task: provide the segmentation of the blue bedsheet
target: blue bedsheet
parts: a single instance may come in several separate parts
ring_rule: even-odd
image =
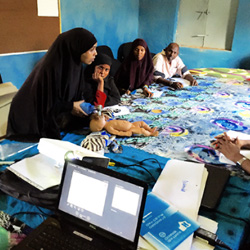
[[[117,138],[118,142],[123,146],[122,154],[107,152],[105,155],[110,158],[114,166],[108,166],[112,169],[141,179],[149,184],[150,191],[166,163],[170,158],[185,159],[194,159],[200,161],[218,164],[218,159],[213,149],[209,148],[211,139],[216,135],[229,129],[250,133],[250,94],[249,85],[240,78],[234,79],[223,78],[223,80],[208,76],[202,77],[197,77],[199,83],[199,87],[189,87],[180,91],[168,91],[168,96],[164,96],[151,100],[147,98],[139,98],[139,92],[131,97],[122,98],[123,104],[130,108],[131,113],[120,118],[132,121],[143,120],[152,126],[158,126],[160,133],[160,137],[145,137]],[[218,237],[233,249],[237,250],[249,233],[250,205],[250,184],[249,177],[240,175],[234,167],[224,166],[234,171],[235,176],[231,176],[218,206],[214,211],[199,210],[201,214],[218,221]],[[21,212],[17,217],[33,228],[40,224],[46,215],[42,217],[36,213],[42,213],[39,208],[6,195],[0,192],[0,210],[12,215]],[[27,149],[3,159],[10,161],[16,161],[38,153],[36,144]],[[63,134],[63,140],[69,141],[79,145],[85,136],[72,133]],[[0,142],[0,146],[9,145],[13,146],[16,142],[5,140]],[[4,170],[7,165],[0,165],[0,171]],[[44,213],[51,214],[49,210],[43,209]],[[158,86],[152,86],[158,90],[163,90]],[[31,212],[29,215],[24,212]],[[185,149],[189,146],[189,151]],[[245,76],[250,73],[246,72]]]

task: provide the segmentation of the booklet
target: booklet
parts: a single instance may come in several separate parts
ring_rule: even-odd
[[[208,175],[208,172],[204,164],[171,159],[166,164],[162,172],[154,186],[152,192],[169,204],[170,204],[177,208],[179,211],[195,221],[197,220],[199,208],[200,206]],[[192,244],[193,237],[192,238],[192,234],[175,249],[182,250],[190,249]]]
[[[153,248],[158,249],[165,249],[170,250],[174,249],[189,236],[196,230],[200,227],[196,222],[185,215],[179,211],[173,206],[164,201],[153,193],[152,192],[148,194],[144,211],[143,221],[141,227],[141,235]]]

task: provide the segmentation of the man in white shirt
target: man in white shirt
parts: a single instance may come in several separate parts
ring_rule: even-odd
[[[183,88],[183,84],[180,82],[169,79],[175,75],[179,75],[180,77],[185,79],[189,81],[191,86],[197,86],[198,84],[196,80],[193,77],[179,56],[178,57],[179,51],[179,45],[176,43],[170,43],[167,47],[153,57],[154,71],[154,81],[158,83],[162,83],[175,89],[179,89]]]

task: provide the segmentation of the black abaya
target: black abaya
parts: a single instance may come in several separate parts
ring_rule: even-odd
[[[7,131],[7,138],[16,140],[27,141],[37,141],[43,137],[56,139],[60,139],[60,127],[57,120],[62,114],[70,114],[73,107],[73,102],[84,99],[82,92],[84,85],[83,66],[80,59],[82,54],[89,50],[96,42],[96,39],[92,33],[82,28],[75,28],[59,35],[46,54],[36,66],[17,93],[12,102],[9,115]]]

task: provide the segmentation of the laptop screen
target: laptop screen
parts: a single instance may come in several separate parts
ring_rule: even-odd
[[[64,212],[103,229],[132,242],[134,241],[137,230],[138,222],[144,206],[145,187],[129,182],[126,178],[124,180],[121,176],[123,175],[108,169],[101,168],[101,173],[99,168],[91,167],[82,162],[81,165],[71,162],[67,162],[67,167],[66,167],[62,182],[62,189],[59,204],[59,210]]]

